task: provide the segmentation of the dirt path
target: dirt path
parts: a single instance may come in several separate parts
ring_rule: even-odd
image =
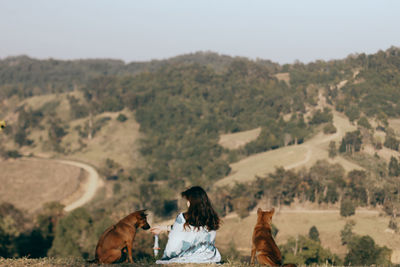
[[[68,164],[74,166],[84,169],[89,175],[87,180],[83,185],[82,183],[84,193],[83,194],[80,198],[66,206],[64,209],[67,212],[71,211],[86,204],[87,203],[91,200],[92,200],[96,193],[97,189],[103,186],[104,184],[96,170],[92,167],[91,166],[84,163],[66,160],[56,160],[56,161],[64,164]]]

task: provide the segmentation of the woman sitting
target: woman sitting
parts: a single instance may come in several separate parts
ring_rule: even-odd
[[[158,235],[163,232],[169,231],[168,241],[161,260],[156,261],[157,264],[180,263],[216,263],[221,261],[221,256],[215,245],[216,230],[220,227],[220,220],[217,214],[214,210],[206,193],[200,186],[194,186],[180,194],[187,201],[188,209],[185,213],[180,213],[172,226],[156,226],[151,229],[152,234]]]

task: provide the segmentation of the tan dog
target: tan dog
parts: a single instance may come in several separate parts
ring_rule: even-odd
[[[255,256],[258,251],[257,260],[259,264],[263,264],[271,266],[278,266],[282,265],[282,258],[281,253],[273,238],[271,230],[271,225],[272,217],[274,213],[274,208],[270,211],[263,211],[259,208],[257,211],[258,218],[254,230],[252,240],[251,260],[251,264],[254,264]]]
[[[133,263],[132,254],[132,244],[135,238],[138,227],[146,230],[150,228],[150,226],[147,221],[145,210],[141,210],[132,213],[121,220],[116,224],[106,229],[104,233],[101,236],[96,247],[95,258],[93,262],[102,263],[113,263],[120,260],[122,254],[122,250],[126,248],[127,249],[129,262]]]

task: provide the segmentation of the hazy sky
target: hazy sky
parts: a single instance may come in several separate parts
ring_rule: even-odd
[[[37,58],[75,59],[80,58],[109,58],[122,59],[128,62],[167,58],[181,54],[199,51],[212,51],[228,55],[267,59],[282,63],[291,63],[297,59],[303,62],[343,58],[352,53],[374,53],[380,49],[385,50],[391,46],[400,46],[400,1],[370,0],[291,0],[262,1],[252,0],[237,1],[233,0],[139,0],[107,0],[0,0],[0,58],[24,54]]]

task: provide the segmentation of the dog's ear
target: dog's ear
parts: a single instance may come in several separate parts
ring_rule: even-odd
[[[270,211],[271,216],[274,215],[275,209],[273,207]]]
[[[147,215],[145,212],[148,210],[146,209],[142,209],[144,210],[139,210],[138,213],[142,215]]]
[[[260,214],[262,211],[262,209],[260,208],[257,209],[257,214]]]

